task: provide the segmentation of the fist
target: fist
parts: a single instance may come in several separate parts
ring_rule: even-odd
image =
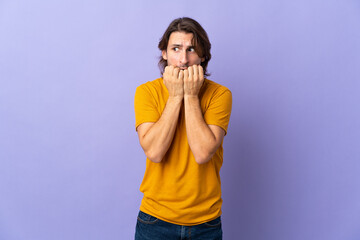
[[[169,97],[179,97],[183,98],[184,94],[184,71],[177,67],[171,66],[166,66],[163,75],[163,81],[168,91],[169,95]]]
[[[189,69],[184,70],[184,95],[193,96],[198,96],[198,94],[201,88],[204,81],[204,73],[203,69],[201,65],[193,65],[189,67],[187,68]]]

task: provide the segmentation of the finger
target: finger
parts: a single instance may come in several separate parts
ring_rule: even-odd
[[[189,74],[188,73],[189,79],[191,79],[193,78],[193,69],[191,65],[189,68],[188,66],[188,70]]]
[[[199,75],[199,77],[201,80],[204,79],[204,73],[203,68],[200,64],[198,67]]]
[[[180,69],[176,67],[175,69],[174,67],[173,76],[175,76],[177,78],[178,78]]]
[[[184,75],[184,81],[186,81],[189,77],[189,72],[186,68],[184,71],[183,69]]]
[[[185,71],[181,70],[179,72],[178,78],[179,80],[183,80],[184,76],[184,72]]]
[[[191,66],[193,67],[194,73],[193,74],[195,79],[198,79],[198,66],[196,65]]]
[[[174,74],[173,73],[174,68],[171,64],[169,67],[168,65],[168,70],[170,75]]]

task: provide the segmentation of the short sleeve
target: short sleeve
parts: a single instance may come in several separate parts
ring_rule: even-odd
[[[157,105],[151,92],[145,84],[138,86],[135,93],[134,103],[135,117],[135,125],[136,129],[140,124],[147,122],[157,122],[160,117],[161,116],[159,112],[158,113]]]
[[[232,105],[232,94],[230,90],[226,88],[221,91],[217,91],[212,98],[209,106],[206,110],[204,114],[204,118],[205,122],[209,125],[216,125],[220,127],[225,131],[225,135],[226,135],[229,122],[231,113]]]

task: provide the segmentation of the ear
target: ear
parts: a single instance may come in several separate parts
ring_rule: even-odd
[[[167,54],[166,50],[162,50],[162,58],[165,60],[167,60]]]

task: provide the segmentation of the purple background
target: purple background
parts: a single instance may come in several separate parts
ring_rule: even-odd
[[[136,218],[142,195],[139,190],[145,167],[145,157],[139,144],[134,126],[133,98],[136,86],[159,77],[157,43],[170,21],[177,17],[188,16],[197,19],[207,31],[213,46],[212,50],[213,58],[209,64],[210,78],[230,88],[233,94],[233,111],[228,133],[224,142],[225,156],[222,170],[224,239],[277,240],[360,240],[360,4],[358,0],[228,1],[94,1],[35,1],[2,0],[0,6],[0,240],[100,240],[133,239]]]

